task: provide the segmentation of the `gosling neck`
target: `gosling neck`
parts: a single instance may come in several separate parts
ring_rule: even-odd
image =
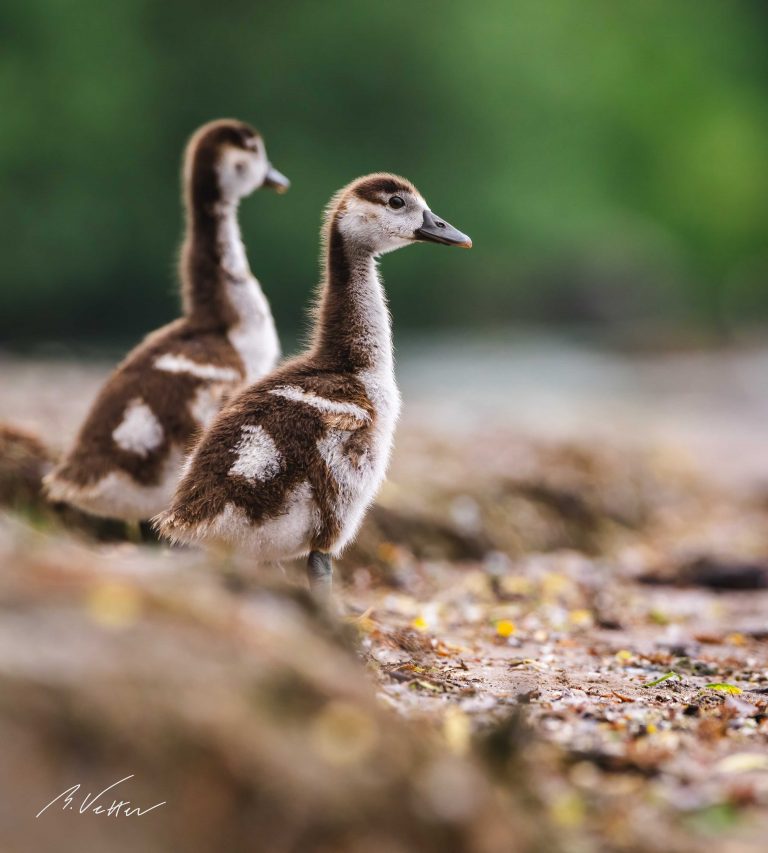
[[[184,311],[189,320],[197,325],[229,328],[238,322],[239,316],[227,295],[227,283],[247,280],[252,277],[241,235],[238,218],[239,200],[223,198],[217,188],[216,194],[208,193],[206,198],[196,198],[190,193],[186,206],[186,232],[181,254],[181,274]]]
[[[314,354],[322,363],[330,368],[352,373],[391,371],[393,362],[391,320],[385,293],[377,269],[375,251],[344,236],[335,217],[328,230],[326,242],[325,280],[322,286]]]

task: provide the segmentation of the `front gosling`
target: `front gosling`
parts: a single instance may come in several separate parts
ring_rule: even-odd
[[[320,599],[328,600],[332,587],[332,562],[355,535],[384,478],[401,401],[394,374],[390,315],[376,263],[377,256],[421,240],[470,248],[472,240],[432,213],[422,196],[409,181],[390,174],[373,174],[353,181],[330,201],[323,228],[325,275],[319,291],[313,343],[308,350],[240,393],[221,411],[193,453],[169,509],[155,519],[160,533],[175,542],[205,542],[243,549],[262,562],[308,556],[308,577],[311,589]]]

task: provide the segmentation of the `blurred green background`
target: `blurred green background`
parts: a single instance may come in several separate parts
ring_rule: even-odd
[[[216,4],[193,0],[5,0],[0,8],[0,89],[3,107],[0,141],[1,218],[0,341],[15,347],[62,340],[126,345],[176,314],[175,255],[181,232],[178,179],[180,156],[186,137],[199,124],[214,117],[233,116],[250,121],[263,131],[272,160],[294,181],[288,196],[258,193],[243,204],[243,229],[253,270],[263,283],[283,333],[300,329],[316,273],[321,209],[335,190],[359,174],[385,168],[411,177],[436,211],[475,239],[473,252],[451,252],[423,245],[385,259],[384,272],[398,329],[496,328],[519,322],[626,330],[651,329],[679,335],[731,332],[768,317],[768,50],[768,5],[762,0],[525,0],[362,3],[358,0],[276,3],[237,0]]]

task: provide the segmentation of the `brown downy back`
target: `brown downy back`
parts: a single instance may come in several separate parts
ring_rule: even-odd
[[[168,327],[149,335],[137,350],[119,366],[102,389],[80,429],[72,451],[58,469],[58,476],[81,487],[92,485],[112,471],[119,470],[129,475],[135,482],[145,486],[156,485],[161,479],[165,463],[173,446],[187,451],[197,437],[199,427],[190,410],[189,403],[206,380],[190,374],[181,373],[172,375],[155,369],[154,364],[158,357],[169,352],[181,355],[197,363],[228,367],[242,374],[242,366],[237,355],[220,335],[193,333],[183,319]],[[124,418],[127,404],[137,398],[147,405],[159,421],[164,433],[161,443],[143,456],[123,449],[115,444],[113,433]]]
[[[361,382],[352,376],[319,372],[310,358],[305,356],[284,365],[269,377],[240,394],[210,429],[197,449],[189,473],[182,481],[167,516],[176,516],[185,525],[195,526],[212,520],[230,503],[244,511],[251,522],[257,524],[277,517],[285,510],[287,497],[305,479],[312,486],[320,511],[321,522],[313,544],[316,549],[329,550],[338,534],[338,520],[333,513],[338,491],[336,481],[327,475],[327,467],[318,449],[318,442],[328,430],[327,415],[310,406],[303,406],[269,392],[289,386],[297,386],[320,397],[352,403],[367,413],[370,427],[375,424],[376,413]],[[258,490],[245,478],[230,475],[244,427],[259,426],[267,432],[283,459],[280,475],[259,484]],[[354,454],[356,446],[363,436],[352,433],[348,442],[347,452]],[[173,536],[172,528],[162,531]]]

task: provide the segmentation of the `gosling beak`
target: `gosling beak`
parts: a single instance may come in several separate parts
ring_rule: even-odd
[[[265,186],[273,189],[280,194],[284,193],[290,188],[290,182],[288,178],[279,171],[270,163],[263,184]]]
[[[451,246],[455,246],[468,249],[472,247],[472,241],[469,236],[459,231],[448,223],[437,217],[431,211],[425,210],[423,216],[422,226],[415,231],[415,240],[434,242]]]

